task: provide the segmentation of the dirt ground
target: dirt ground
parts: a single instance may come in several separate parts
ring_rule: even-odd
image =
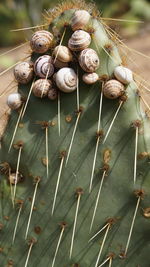
[[[124,56],[125,61],[127,64],[134,72],[135,73],[139,75],[135,77],[139,80],[141,75],[142,77],[145,81],[142,80],[140,84],[144,85],[143,90],[144,96],[147,102],[150,104],[150,91],[147,90],[150,89],[150,37],[149,32],[143,32],[143,33],[135,37],[128,40],[123,40],[125,44],[130,48],[128,49],[125,48],[121,49]],[[5,115],[9,110],[6,104],[7,95],[11,92],[15,92],[16,90],[16,84],[13,77],[12,72],[12,70],[9,71],[2,75],[0,74],[0,135],[2,132],[2,130],[5,124],[6,119],[6,115]],[[5,54],[6,60],[7,59],[14,64],[23,58],[27,56],[28,50],[27,48],[23,47],[22,47],[6,55]],[[0,57],[0,71],[1,73],[4,69],[5,71],[4,64],[2,67],[1,61],[2,57]],[[140,55],[132,50],[130,49],[134,49],[140,52],[140,53],[144,53],[146,55],[144,58],[144,55]],[[9,48],[1,50],[0,51],[0,55],[5,52],[9,50]],[[148,89],[145,88],[148,87]],[[148,110],[148,105],[147,108]]]

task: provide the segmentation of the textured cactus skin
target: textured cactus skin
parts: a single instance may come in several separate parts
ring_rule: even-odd
[[[28,248],[24,237],[31,204],[28,198],[33,196],[34,187],[33,182],[34,176],[40,176],[41,180],[37,192],[35,204],[36,209],[33,213],[30,226],[28,238],[33,237],[37,239],[37,243],[33,247],[28,266],[51,266],[61,229],[59,223],[65,221],[67,224],[54,266],[71,267],[78,267],[95,266],[97,257],[104,234],[102,233],[88,244],[88,240],[101,228],[105,225],[108,218],[114,218],[118,220],[110,229],[99,264],[112,252],[117,254],[113,261],[113,266],[137,266],[148,267],[150,260],[149,220],[142,215],[142,208],[149,206],[150,196],[150,184],[149,180],[150,168],[148,157],[137,162],[137,181],[135,187],[133,183],[135,141],[135,129],[131,126],[134,121],[138,120],[142,122],[138,143],[138,154],[142,152],[150,152],[149,121],[145,114],[141,110],[135,82],[126,87],[128,98],[121,108],[105,144],[99,144],[94,176],[92,191],[89,195],[89,186],[95,149],[101,85],[100,81],[92,86],[86,85],[81,81],[82,71],[79,70],[79,79],[80,105],[83,109],[76,132],[69,160],[67,166],[63,165],[62,173],[54,213],[51,217],[51,211],[61,158],[59,153],[68,149],[77,115],[75,112],[77,108],[76,101],[76,92],[69,94],[61,93],[61,136],[58,135],[57,101],[52,102],[47,99],[39,99],[32,95],[29,102],[25,115],[22,121],[22,127],[18,129],[14,142],[23,141],[23,147],[19,171],[24,175],[24,181],[17,185],[17,192],[16,199],[21,199],[25,201],[19,223],[15,243],[11,247],[12,235],[17,215],[17,208],[13,209],[10,194],[10,189],[6,175],[1,175],[0,216],[0,221],[4,226],[0,233],[0,245],[3,249],[1,255],[1,266],[7,266],[8,260],[13,259],[14,266],[24,266]],[[114,67],[122,63],[117,48],[114,44],[109,56],[102,48],[112,42],[108,37],[102,24],[97,19],[92,19],[87,26],[95,28],[90,47],[98,51],[101,62],[101,66],[97,72],[100,76],[107,75],[112,78]],[[2,139],[1,156],[1,162],[8,162],[12,169],[16,170],[18,151],[13,148],[7,153],[19,112],[13,111]],[[106,149],[111,150],[111,156],[108,173],[105,179],[92,231],[89,233],[92,216],[100,181],[102,176],[103,156]],[[102,118],[101,127],[104,137],[118,107],[119,100],[110,100],[103,97]],[[147,193],[140,203],[129,248],[126,259],[120,259],[119,254],[125,247],[137,200],[133,193],[134,189],[143,189]],[[45,131],[35,121],[53,121],[55,125],[49,127],[49,176],[46,175],[46,168],[43,164],[41,159],[45,157]],[[75,190],[80,187],[84,191],[80,201],[72,258],[68,259],[77,199],[75,195]],[[70,22],[74,9],[63,12],[61,16],[56,18],[50,27],[56,26],[62,34],[65,22]],[[31,84],[27,86],[19,86],[19,91],[27,97]],[[63,43],[66,44],[72,32],[68,25]],[[73,118],[69,124],[65,119],[69,114]],[[42,229],[38,235],[35,230],[38,225]],[[8,220],[3,216],[10,216]],[[72,67],[76,66],[74,62]]]

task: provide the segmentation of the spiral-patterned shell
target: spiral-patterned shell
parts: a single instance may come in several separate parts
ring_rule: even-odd
[[[63,68],[59,70],[56,75],[56,83],[59,89],[64,92],[69,93],[73,91],[77,88],[77,76],[73,69],[71,68]]]
[[[68,62],[72,61],[72,59],[73,57],[71,52],[68,47],[61,45],[57,45],[59,46],[56,46],[53,53],[54,57],[57,57],[58,60],[62,62]]]
[[[63,62],[57,59],[56,59],[54,63],[55,68],[58,69],[66,67],[68,67],[68,62]]]
[[[43,79],[40,79],[36,80],[33,86],[33,90],[32,88],[33,94],[37,97],[42,98],[47,96],[49,91],[52,87],[52,83],[51,80]]]
[[[72,19],[71,26],[74,32],[76,30],[83,29],[85,27],[88,22],[90,18],[90,14],[85,10],[77,10],[77,12],[76,10]]]
[[[33,71],[33,65],[30,63],[26,62],[22,62],[18,64],[14,69],[14,74],[15,78],[18,82],[22,84],[26,84],[31,81],[34,72]]]
[[[18,93],[13,93],[9,95],[7,99],[7,104],[12,110],[16,110],[21,107],[22,103],[21,95]]]
[[[51,88],[48,92],[48,98],[51,100],[55,100],[58,96],[58,90],[55,88]]]
[[[123,84],[120,82],[116,80],[110,80],[106,82],[103,88],[103,92],[105,96],[106,97],[110,99],[115,99],[119,97],[125,92],[125,88]]]
[[[121,82],[125,84],[128,84],[133,81],[133,74],[131,70],[125,67],[121,66],[117,66],[114,71],[114,74],[117,79]]]
[[[90,34],[82,30],[78,30],[74,32],[69,40],[68,45],[69,48],[73,51],[80,51],[86,48],[90,45],[91,41],[91,37]]]
[[[91,49],[92,48],[89,48],[82,50],[79,56],[79,63],[82,69],[87,72],[93,72],[97,69],[99,68],[100,61],[98,56],[95,50]]]
[[[38,31],[33,34],[31,39],[30,44],[32,50],[37,53],[45,53],[50,47],[53,39],[53,35],[50,32],[43,30],[39,31]]]
[[[83,81],[87,84],[92,84],[96,82],[99,78],[98,74],[94,72],[92,73],[85,73],[82,77]]]
[[[40,78],[51,77],[53,75],[54,71],[53,61],[51,56],[47,55],[42,55],[44,56],[39,57],[36,61],[34,65],[34,70],[37,76],[42,77]]]

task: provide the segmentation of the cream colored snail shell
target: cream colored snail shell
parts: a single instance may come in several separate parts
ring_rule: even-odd
[[[107,81],[104,86],[103,88],[103,92],[105,96],[106,97],[110,99],[115,99],[119,97],[125,92],[125,88],[123,84],[120,82],[116,80],[112,80],[114,79]]]
[[[9,179],[10,184],[15,185],[15,182],[16,184],[21,181],[21,179],[23,178],[22,174],[20,174],[18,173],[17,177],[16,177],[16,173],[11,173],[8,178]],[[17,179],[16,179],[17,178]]]
[[[75,11],[75,12],[71,22],[71,26],[74,32],[76,30],[83,29],[85,27],[88,22],[90,18],[90,14],[85,10],[79,10]]]
[[[98,56],[95,50],[91,49],[92,48],[89,48],[82,50],[79,56],[79,63],[82,69],[87,72],[93,72],[97,69],[99,68],[100,61]]]
[[[125,84],[128,84],[133,81],[133,74],[131,70],[123,66],[117,66],[114,71],[114,74],[116,78],[117,79],[121,82]]]
[[[36,80],[33,86],[33,90],[32,88],[33,94],[37,97],[42,98],[47,96],[49,91],[52,87],[52,83],[51,80],[43,79],[40,79]]]
[[[68,47],[61,45],[57,45],[59,46],[56,46],[53,52],[54,59],[56,56],[58,60],[62,62],[68,62],[72,61],[73,57],[71,52]]]
[[[51,56],[47,55],[44,55],[40,57],[35,61],[34,68],[35,74],[41,78],[50,77],[53,75],[54,71],[53,61]],[[47,74],[48,71],[48,76]]]
[[[30,44],[32,50],[37,53],[45,53],[50,47],[53,39],[53,35],[50,32],[43,30],[39,31],[38,31],[33,34],[31,39]]]
[[[97,73],[93,72],[94,73],[85,73],[82,77],[83,81],[87,84],[92,84],[98,81],[99,77]]]
[[[9,95],[7,99],[7,104],[12,110],[16,110],[21,107],[22,103],[21,96],[19,93],[13,93]]]
[[[56,82],[57,86],[60,90],[64,92],[69,93],[73,91],[77,88],[77,76],[73,69],[71,68],[63,68],[59,70],[56,74]]]
[[[64,67],[68,67],[68,63],[66,62],[61,62],[60,60],[56,59],[54,63],[55,68],[59,69]]]
[[[26,84],[31,81],[34,72],[33,71],[33,67],[31,63],[26,62],[22,62],[18,64],[14,69],[14,74],[15,78],[18,82],[22,84]]]
[[[51,100],[55,100],[58,96],[58,90],[55,88],[51,88],[48,92],[48,98]]]
[[[58,37],[60,34],[60,33],[59,29],[55,26],[53,26],[52,29],[54,36]]]
[[[87,48],[90,44],[91,42],[91,38],[90,34],[82,30],[78,30],[74,32],[69,40],[68,45],[69,48],[73,51],[80,51]]]

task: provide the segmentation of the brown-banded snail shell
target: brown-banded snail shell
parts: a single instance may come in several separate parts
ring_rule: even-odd
[[[90,34],[82,30],[78,30],[74,32],[69,40],[68,45],[69,48],[73,51],[80,51],[86,48],[90,45],[91,41],[91,37]]]
[[[125,92],[125,88],[123,84],[120,82],[116,80],[112,80],[114,79],[107,81],[104,86],[103,88],[103,92],[105,96],[106,97],[110,99],[115,99],[119,97]]]
[[[51,80],[43,79],[40,79],[36,80],[33,86],[33,90],[32,88],[33,94],[37,97],[42,98],[48,95],[49,90],[52,88],[52,84]]]
[[[98,56],[95,50],[91,49],[92,48],[89,48],[82,50],[79,56],[79,63],[82,69],[87,72],[93,72],[97,69],[99,68],[100,61]]]
[[[54,73],[52,79],[53,77],[53,82],[56,83],[56,74],[58,73]]]
[[[68,67],[68,62],[63,62],[57,59],[56,59],[54,63],[55,68],[58,69],[65,67]]]
[[[51,100],[55,100],[58,96],[58,90],[55,88],[51,88],[48,92],[48,98]]]
[[[49,32],[44,30],[40,30],[40,31],[35,32],[32,36],[30,43],[31,48],[34,52],[39,53],[45,53],[50,47],[53,39],[53,35]]]
[[[56,75],[56,83],[59,89],[64,92],[69,93],[73,91],[77,88],[77,76],[73,69],[71,68],[63,68],[59,70]]]
[[[21,107],[22,103],[21,95],[18,93],[13,93],[9,95],[7,99],[7,104],[12,110],[16,110]]]
[[[54,57],[57,57],[58,60],[62,62],[68,62],[72,61],[72,59],[73,57],[71,52],[68,47],[61,45],[57,45],[59,46],[56,46],[53,52]]]
[[[133,74],[131,70],[123,66],[117,66],[114,71],[114,74],[117,79],[121,82],[125,84],[128,84],[133,81]]]
[[[14,185],[21,181],[23,177],[22,174],[18,173],[18,175],[15,174],[17,173],[11,173],[8,178],[10,184]]]
[[[26,84],[31,81],[34,72],[33,71],[33,65],[30,63],[26,62],[22,62],[18,64],[14,69],[14,74],[15,78],[18,82],[22,84]]]
[[[36,61],[34,65],[34,70],[37,76],[41,77],[39,78],[51,77],[53,75],[54,71],[53,61],[51,56],[47,55],[42,55],[44,56],[39,57]]]
[[[82,77],[83,81],[87,84],[92,84],[98,81],[99,77],[97,73],[93,72],[94,73],[85,73]]]
[[[75,11],[75,12],[71,22],[71,26],[74,32],[76,30],[83,29],[85,27],[88,22],[90,18],[90,14],[85,10],[79,10]]]

